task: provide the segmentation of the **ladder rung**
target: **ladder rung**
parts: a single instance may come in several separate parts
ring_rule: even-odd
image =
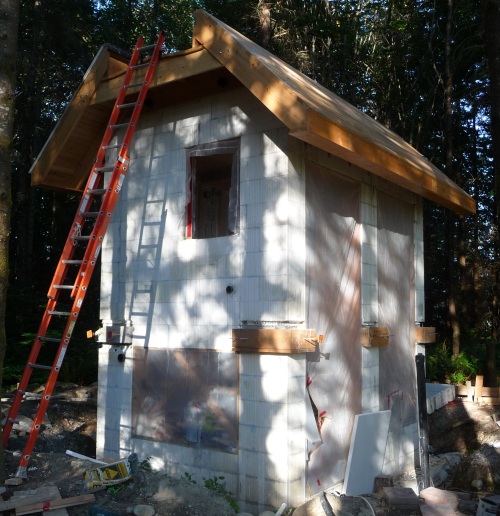
[[[52,342],[57,343],[61,341],[61,339],[60,338],[46,337],[38,337],[39,340],[43,342]]]
[[[105,189],[90,189],[86,192],[92,195],[103,195],[108,191]]]
[[[117,106],[118,109],[124,109],[132,107],[135,107],[137,103],[136,102],[132,102],[130,103],[122,104]]]
[[[55,311],[49,310],[47,313],[51,315],[66,316],[72,315],[71,314],[71,312]]]
[[[150,63],[149,64],[149,60],[148,62],[143,63],[132,66],[131,69],[134,70],[140,69],[146,67],[148,67]],[[142,48],[144,48],[143,46]]]
[[[67,290],[71,289],[71,291],[74,287],[74,285],[60,285],[57,284],[53,285],[53,288],[58,290],[62,290],[66,289]]]
[[[87,218],[96,218],[99,216],[99,212],[79,212],[80,216]]]
[[[130,122],[127,122],[123,123],[110,125],[110,128],[115,129],[124,127],[128,127],[130,124]]]
[[[133,83],[126,85],[124,85],[124,88],[131,88],[140,87],[144,85],[144,82],[140,82],[138,83]]]
[[[68,265],[81,265],[83,262],[83,260],[64,260],[63,258],[62,262],[63,264]]]
[[[96,166],[95,171],[98,172],[106,172],[113,171],[115,167],[112,165],[113,166],[97,167]]]
[[[110,145],[102,146],[102,149],[107,150],[119,148],[121,147],[121,144],[113,144],[115,145]]]
[[[47,370],[52,370],[52,367],[50,366],[41,365],[32,363],[28,363],[28,366],[32,368]]]
[[[156,44],[153,44],[149,45],[143,46],[139,48],[137,50],[141,52],[150,50],[156,48]]]
[[[81,241],[87,241],[91,239],[90,235],[86,236],[85,236],[79,235],[81,236],[72,236],[70,237],[74,240]]]

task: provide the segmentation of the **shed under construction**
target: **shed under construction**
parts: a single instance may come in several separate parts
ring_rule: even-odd
[[[227,490],[235,494],[242,509],[250,512],[300,503],[311,495],[342,482],[349,485],[356,433],[368,483],[379,473],[395,474],[414,467],[418,459],[415,358],[434,337],[424,318],[423,197],[464,215],[475,212],[475,201],[397,135],[204,11],[196,11],[192,48],[160,57],[126,157],[128,171],[101,246],[101,318],[99,376],[97,456],[123,458],[132,453],[152,458],[168,472],[188,473],[196,478],[224,476]],[[129,64],[113,47],[103,46],[31,170],[34,186],[83,192]],[[147,69],[139,68],[123,103],[134,102]],[[117,128],[106,155],[113,155],[126,130]],[[103,171],[106,188],[114,171]]]

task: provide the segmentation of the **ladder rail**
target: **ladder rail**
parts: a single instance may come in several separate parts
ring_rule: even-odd
[[[156,44],[147,48],[154,48],[137,100],[132,104],[134,108],[121,145],[108,145],[115,134],[115,126],[123,108],[128,85],[138,68],[137,63],[145,48],[143,38],[139,37],[136,44],[95,160],[52,280],[47,296],[47,304],[30,352],[29,357],[6,420],[2,437],[2,446],[6,446],[34,368],[50,370],[42,396],[20,463],[16,476],[26,478],[28,465],[64,359],[100,252],[105,235],[128,169],[129,159],[127,152],[135,130],[160,54],[165,38],[163,32],[158,38]],[[37,362],[43,342],[59,342],[52,366],[39,365]],[[101,188],[104,179],[102,170],[108,149],[120,147],[107,188]],[[67,318],[61,338],[46,337],[53,316]],[[71,310],[56,310],[61,291],[70,291]],[[69,270],[77,265],[79,266],[73,286],[65,283]],[[73,259],[78,242],[86,242],[83,259]],[[89,235],[82,235],[87,219],[93,220],[93,228]],[[101,205],[99,211],[92,210],[92,204],[100,199]]]
[[[126,175],[130,160],[128,153],[128,143],[131,139],[135,131],[135,128],[143,107],[145,99],[159,59],[161,47],[157,44],[150,59],[148,69],[144,77],[143,85],[137,99],[121,146],[118,155],[115,167],[115,171],[108,187],[108,191],[103,200],[101,211],[95,222],[94,232],[104,234],[107,230],[109,223]],[[87,273],[88,266],[94,267],[101,250],[103,237],[98,236],[98,240],[93,242],[87,249],[84,258],[84,262],[80,270],[75,287],[72,293],[74,295],[77,289],[81,287],[84,279]],[[117,107],[123,104],[126,90],[125,81],[116,102]],[[160,39],[164,40],[164,35],[160,35]],[[112,125],[111,119],[108,128]]]

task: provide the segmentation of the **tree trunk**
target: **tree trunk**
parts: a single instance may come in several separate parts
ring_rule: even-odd
[[[484,34],[490,82],[489,98],[491,109],[491,129],[494,169],[495,178],[494,187],[495,220],[496,230],[493,235],[495,239],[494,252],[495,264],[492,289],[493,291],[491,307],[492,315],[492,323],[491,340],[488,345],[487,354],[487,367],[485,373],[485,384],[491,386],[496,385],[496,345],[499,339],[500,325],[500,273],[499,264],[500,256],[499,241],[500,207],[500,30],[500,2],[496,0],[483,0]]]
[[[16,237],[14,253],[16,257],[23,257],[12,264],[12,277],[16,287],[19,291],[19,296],[26,304],[26,310],[33,314],[36,310],[37,302],[36,296],[29,295],[34,289],[34,259],[33,240],[35,216],[35,190],[30,187],[31,177],[28,172],[34,159],[41,147],[38,127],[42,102],[40,91],[39,78],[41,73],[40,62],[43,50],[41,44],[42,6],[41,2],[34,2],[33,7],[32,24],[30,28],[31,41],[25,43],[27,51],[26,64],[29,70],[22,84],[22,96],[17,107],[18,115],[18,130],[19,138],[18,149],[20,158],[17,172],[13,177],[13,186],[14,200],[12,224],[12,233]]]
[[[452,58],[452,45],[453,0],[447,0],[447,8],[446,29],[444,45],[445,45],[445,68],[443,81],[445,112],[443,137],[444,141],[445,163],[445,169],[448,176],[455,181],[455,175],[453,161],[453,108],[452,97],[453,93]],[[456,279],[455,248],[455,233],[456,235],[455,215],[447,211],[446,218],[446,237],[448,241],[446,246],[446,250],[448,254],[447,280],[448,286],[448,317],[449,323],[452,333],[452,346],[453,356],[457,357],[460,351],[460,343],[461,331],[458,313],[458,305]]]
[[[15,93],[17,39],[19,19],[19,0],[3,0],[0,10],[0,389],[1,387],[3,367],[6,345],[5,320],[7,294],[9,274],[9,262],[8,258],[10,226],[11,194],[11,142],[13,135],[14,103]],[[0,480],[5,480],[5,469],[3,457],[3,452],[0,452]]]

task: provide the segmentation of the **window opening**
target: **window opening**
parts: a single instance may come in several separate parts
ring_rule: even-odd
[[[195,147],[187,150],[187,188],[188,196],[186,237],[200,239],[227,236],[237,233],[239,226],[239,140],[230,140],[223,142],[216,142]]]

